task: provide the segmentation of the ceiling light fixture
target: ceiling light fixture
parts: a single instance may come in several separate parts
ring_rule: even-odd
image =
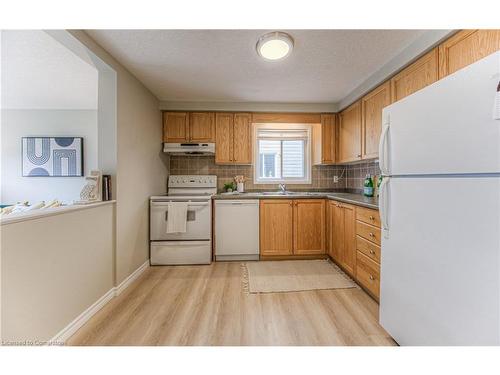
[[[283,32],[271,32],[260,37],[258,41],[256,46],[257,52],[262,58],[273,61],[280,60],[286,58],[291,52],[293,48],[293,40],[291,36]]]

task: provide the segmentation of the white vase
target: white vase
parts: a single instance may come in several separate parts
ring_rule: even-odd
[[[237,190],[239,193],[243,193],[244,191],[244,184],[242,181],[241,183],[237,183]]]

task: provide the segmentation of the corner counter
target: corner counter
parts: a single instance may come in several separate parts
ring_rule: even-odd
[[[378,198],[374,197],[366,197],[360,194],[341,192],[293,192],[289,194],[254,192],[250,192],[246,193],[233,193],[229,194],[225,193],[215,195],[211,198],[215,200],[221,200],[260,199],[329,199],[364,207],[378,210]]]

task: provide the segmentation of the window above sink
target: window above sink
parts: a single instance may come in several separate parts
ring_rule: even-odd
[[[311,184],[311,126],[306,124],[259,124],[255,127],[254,180],[255,184],[273,184],[280,183],[303,184]]]

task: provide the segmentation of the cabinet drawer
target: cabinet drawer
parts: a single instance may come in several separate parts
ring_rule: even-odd
[[[376,210],[360,207],[356,207],[356,219],[365,223],[373,225],[379,228],[381,227],[379,212]]]
[[[380,263],[380,256],[381,250],[380,246],[377,245],[357,235],[356,240],[357,250],[359,251],[371,259],[378,263]]]
[[[356,277],[357,281],[369,291],[378,299],[380,291],[380,266],[372,260],[359,251],[357,253],[356,273]]]
[[[356,234],[380,246],[381,242],[380,240],[381,238],[381,229],[374,226],[366,224],[360,221],[356,221]]]

